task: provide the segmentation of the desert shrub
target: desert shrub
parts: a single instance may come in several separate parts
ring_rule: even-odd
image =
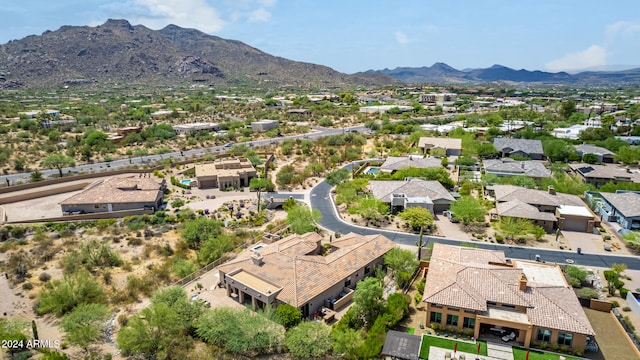
[[[40,315],[50,313],[61,316],[71,311],[79,304],[100,303],[106,302],[106,298],[103,288],[85,271],[80,271],[71,275],[67,275],[62,279],[47,282],[39,294],[39,304],[36,312]]]
[[[586,298],[590,298],[597,299],[599,296],[599,294],[597,290],[590,288],[583,288],[578,291],[578,295],[581,297]]]
[[[44,272],[39,275],[39,280],[43,282],[46,282],[50,280],[51,279],[51,275],[45,272]]]

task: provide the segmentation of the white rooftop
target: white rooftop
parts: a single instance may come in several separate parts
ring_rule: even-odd
[[[557,209],[559,214],[564,215],[568,215],[588,217],[593,217],[593,215],[585,206],[565,205],[560,205]]]
[[[553,286],[560,286],[567,287],[567,284],[561,271],[557,271],[556,265],[551,265],[538,262],[522,261],[517,261],[516,266],[522,270],[529,282],[540,284],[545,284]]]

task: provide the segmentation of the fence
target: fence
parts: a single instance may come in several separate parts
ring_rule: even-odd
[[[635,331],[630,325],[624,317],[617,308],[613,308],[612,311],[627,334],[636,348],[640,351],[640,340],[636,334]]]

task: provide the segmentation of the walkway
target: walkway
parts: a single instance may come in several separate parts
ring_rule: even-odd
[[[513,351],[511,346],[502,344],[487,342],[487,356],[489,359],[504,360],[512,360],[514,359],[513,355]]]

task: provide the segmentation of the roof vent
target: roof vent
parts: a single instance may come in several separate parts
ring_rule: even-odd
[[[251,256],[251,258],[254,264],[259,266],[263,264],[263,257],[260,253],[256,251]]]

